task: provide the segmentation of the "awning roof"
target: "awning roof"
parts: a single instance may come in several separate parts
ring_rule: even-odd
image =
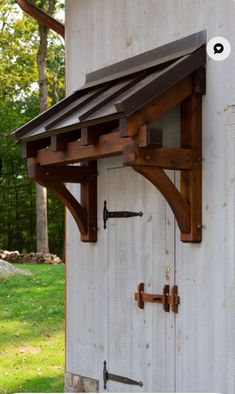
[[[27,160],[29,178],[48,188],[62,201],[72,214],[81,232],[81,239],[86,242],[95,242],[97,238],[97,160],[122,154],[123,165],[130,166],[154,185],[166,199],[173,211],[181,232],[181,239],[185,242],[201,242],[202,222],[201,214],[202,148],[202,95],[205,94],[206,32],[202,31],[158,48],[88,74],[84,86],[16,131],[13,136],[22,146],[23,155]],[[176,105],[180,105],[181,121],[180,131],[181,139],[180,147],[165,147],[162,143],[162,130],[158,130],[153,127],[153,122]],[[181,187],[179,191],[165,172],[165,169],[181,171]],[[80,203],[65,185],[72,182],[80,183]],[[75,163],[82,163],[78,166],[70,166]]]
[[[88,74],[86,78],[86,84],[81,88],[23,126],[13,133],[14,138],[20,142],[34,141],[75,130],[94,125],[107,125],[111,122],[112,126],[120,118],[126,118],[130,116],[181,80],[186,77],[205,63],[205,52],[206,32],[202,31],[158,48]]]

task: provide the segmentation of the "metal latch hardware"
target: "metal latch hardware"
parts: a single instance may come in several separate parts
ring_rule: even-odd
[[[178,295],[178,286],[174,285],[171,290],[171,295],[170,292],[170,286],[166,284],[163,288],[163,294],[159,295],[153,294],[148,294],[144,293],[144,283],[140,283],[138,287],[138,291],[135,295],[135,299],[138,303],[139,308],[144,309],[144,303],[147,302],[154,302],[163,304],[163,308],[165,312],[169,312],[170,311],[170,307],[171,305],[171,309],[174,313],[178,313],[178,306],[180,303],[180,298]]]
[[[104,360],[103,373],[104,388],[106,391],[107,387],[107,381],[110,380],[117,382],[124,383],[124,384],[137,385],[141,387],[143,386],[143,383],[141,381],[139,382],[129,378],[113,374],[112,374],[107,371],[106,362]]]
[[[143,213],[141,211],[139,212],[121,211],[109,212],[107,208],[107,202],[105,199],[104,204],[103,213],[104,229],[106,229],[106,222],[107,222],[109,218],[127,218],[137,216],[143,217]]]

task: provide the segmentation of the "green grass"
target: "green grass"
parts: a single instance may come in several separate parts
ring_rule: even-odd
[[[64,358],[64,265],[45,265],[23,264],[18,267],[31,271],[32,276],[15,276],[0,281],[0,394],[8,394],[19,392],[63,392]]]

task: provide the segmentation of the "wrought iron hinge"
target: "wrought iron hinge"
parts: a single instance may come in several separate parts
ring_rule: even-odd
[[[143,215],[142,211],[138,212],[122,211],[118,211],[112,212],[108,211],[107,206],[107,202],[105,199],[104,204],[103,213],[104,229],[106,229],[106,222],[107,222],[109,218],[127,218],[131,217],[138,216],[142,217]]]
[[[154,302],[163,304],[163,308],[165,312],[169,312],[170,311],[170,307],[171,305],[171,309],[174,313],[178,313],[178,306],[180,303],[180,298],[178,295],[178,286],[174,285],[171,290],[171,295],[170,292],[170,286],[166,284],[163,288],[163,294],[159,295],[153,294],[148,294],[144,293],[144,283],[140,283],[138,287],[138,291],[135,295],[135,299],[138,303],[139,308],[144,309],[144,303],[147,302]]]
[[[129,378],[113,374],[112,374],[107,371],[106,362],[104,360],[103,373],[104,388],[106,391],[107,387],[107,381],[110,380],[126,384],[135,385],[142,387],[143,385],[143,384],[140,380],[139,382]]]

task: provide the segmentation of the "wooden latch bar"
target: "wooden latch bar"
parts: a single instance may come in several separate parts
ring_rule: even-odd
[[[180,298],[178,295],[178,286],[174,285],[171,290],[171,295],[170,292],[170,286],[166,284],[163,288],[163,294],[159,295],[155,294],[148,294],[144,293],[144,283],[140,283],[138,286],[138,290],[135,294],[135,301],[137,301],[140,309],[144,309],[144,303],[147,302],[152,302],[159,303],[163,304],[163,308],[165,312],[170,312],[170,305],[171,307],[172,312],[177,313],[178,313],[178,306],[180,303]]]

